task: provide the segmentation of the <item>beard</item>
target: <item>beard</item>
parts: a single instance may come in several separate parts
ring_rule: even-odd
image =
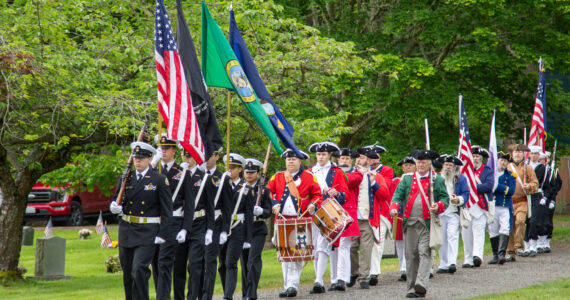
[[[445,185],[449,195],[451,196],[451,195],[455,193],[454,184],[455,186],[454,179],[454,175],[455,175],[453,171],[442,171],[441,174],[445,181]]]
[[[345,164],[338,165],[338,167],[344,172],[346,172],[350,170],[351,168],[350,166]]]

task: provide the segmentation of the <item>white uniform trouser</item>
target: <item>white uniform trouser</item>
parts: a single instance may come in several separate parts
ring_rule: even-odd
[[[324,286],[323,276],[325,272],[328,262],[328,258],[330,255],[330,247],[328,242],[325,238],[320,232],[317,226],[313,223],[312,231],[313,237],[312,239],[314,248],[314,259],[315,279],[315,283],[319,283]]]
[[[494,218],[492,223],[488,225],[488,231],[491,239],[500,235],[510,235],[510,219],[509,208],[501,206],[495,206],[495,213]]]
[[[352,243],[352,237],[341,237],[339,243],[339,247],[334,249],[331,253],[330,269],[330,273],[331,283],[337,283],[338,280],[343,280],[345,283],[350,281],[351,266],[350,257],[350,250]]]
[[[305,262],[282,262],[282,271],[284,282],[284,289],[293,288],[298,289],[299,284],[302,271]]]
[[[400,271],[405,273],[406,269],[405,250],[405,238],[402,240],[396,240],[395,242],[396,250],[400,267]]]
[[[467,228],[462,227],[462,237],[464,248],[464,263],[473,265],[473,257],[476,256],[483,260],[484,247],[485,237],[486,219],[487,219],[486,215],[483,213],[476,217],[471,214],[471,219]]]
[[[442,244],[439,251],[440,263],[438,268],[447,270],[452,264],[457,264],[458,249],[459,231],[459,215],[453,213],[449,214],[445,214],[440,217],[441,222],[442,226]]]
[[[384,241],[386,237],[387,227],[382,221],[380,222],[379,233],[380,243],[374,243],[371,253],[371,260],[370,275],[379,275],[381,272],[381,259],[383,254],[384,246]],[[386,217],[381,216],[382,219]]]

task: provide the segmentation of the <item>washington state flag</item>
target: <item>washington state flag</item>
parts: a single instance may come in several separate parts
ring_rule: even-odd
[[[278,137],[268,117],[236,57],[234,52],[219,26],[212,17],[204,1],[201,1],[202,15],[202,70],[207,86],[214,87],[220,87],[230,89],[236,92],[242,102],[265,134],[271,141],[275,150],[278,154],[282,154],[283,150],[280,145]]]

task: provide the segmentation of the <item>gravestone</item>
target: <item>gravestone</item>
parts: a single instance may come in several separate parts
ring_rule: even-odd
[[[23,235],[22,242],[22,246],[33,246],[34,240],[34,230],[32,227],[28,226],[24,226],[23,229]]]
[[[44,237],[36,239],[35,279],[48,280],[69,279],[64,275],[65,267],[65,255],[66,241],[64,238],[56,237]]]
[[[384,241],[384,248],[382,258],[393,258],[397,256],[395,244],[395,241],[391,239],[387,238],[385,238]]]

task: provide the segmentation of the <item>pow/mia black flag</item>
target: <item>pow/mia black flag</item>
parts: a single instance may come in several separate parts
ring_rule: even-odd
[[[184,69],[185,75],[190,91],[195,115],[196,115],[205,150],[205,159],[207,160],[212,154],[216,150],[220,149],[223,145],[221,134],[218,126],[213,108],[195,51],[195,47],[191,35],[184,17],[180,0],[177,0],[177,14],[178,18],[177,27],[177,40],[180,58]]]

